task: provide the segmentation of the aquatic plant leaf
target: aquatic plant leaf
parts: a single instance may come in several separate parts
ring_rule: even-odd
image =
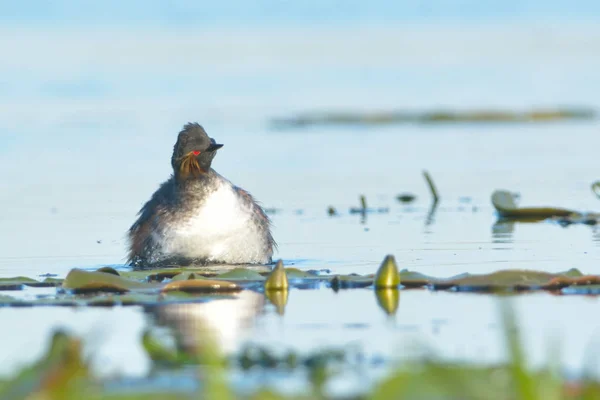
[[[157,294],[146,294],[131,292],[120,295],[100,295],[90,298],[85,298],[85,304],[89,306],[104,306],[108,307],[117,306],[146,305],[155,305],[161,303],[161,297]]]
[[[21,300],[15,298],[10,296],[4,295],[0,295],[0,307],[3,306],[10,305],[17,302],[21,302]]]
[[[501,217],[516,219],[533,220],[541,220],[553,217],[564,217],[568,216],[579,215],[580,213],[570,210],[561,208],[545,207],[537,207],[521,208],[517,206],[515,195],[509,191],[503,190],[497,190],[493,192],[491,199],[493,205]]]
[[[471,275],[456,279],[447,279],[435,280],[430,283],[435,290],[442,290],[452,288],[483,291],[493,291],[497,289],[526,290],[553,290],[568,286],[582,277],[568,277],[573,276],[580,272],[577,270],[570,270],[564,273],[551,273],[539,271],[525,270],[501,270],[489,274]],[[583,280],[580,282],[589,282],[590,277],[585,277],[589,280]]]
[[[207,279],[193,272],[183,272],[181,273],[176,275],[172,277],[172,281],[178,281],[196,279]]]
[[[518,323],[511,303],[506,300],[500,303],[501,317],[504,333],[505,345],[508,350],[510,360],[509,369],[513,379],[514,384],[515,398],[524,399],[534,399],[538,398],[535,392],[535,382],[532,374],[528,373],[525,361],[525,357],[523,345],[520,336],[518,328]]]
[[[223,280],[201,279],[187,279],[189,280],[173,281],[168,283],[162,288],[162,292],[176,291],[189,292],[193,293],[196,292],[223,292],[238,291],[243,289],[235,283]]]
[[[288,278],[287,274],[288,270],[284,268],[282,260],[279,260],[267,278],[265,282],[264,287],[265,291],[274,290],[288,290],[289,285]]]
[[[64,280],[64,279],[59,278],[55,278],[47,277],[49,278],[45,278],[42,282],[50,285],[57,286],[61,286]]]
[[[134,289],[142,289],[151,290],[157,286],[146,283],[128,279],[108,273],[86,271],[78,269],[72,269],[63,282],[63,288],[72,290],[79,293],[100,291],[117,292],[125,292]]]
[[[160,364],[172,366],[179,366],[183,365],[188,361],[188,357],[183,353],[178,352],[163,345],[160,341],[153,337],[149,331],[145,331],[142,336],[142,345],[147,354],[153,362]]]
[[[395,259],[393,255],[387,255],[383,261],[376,274],[373,283],[376,289],[387,288],[396,288],[401,284],[400,276],[397,265]]]
[[[188,269],[182,268],[166,268],[162,269],[146,270],[122,271],[119,272],[120,276],[128,279],[141,280],[149,282],[161,282],[165,279],[171,279],[175,276],[181,273],[188,272]]]
[[[373,284],[374,274],[364,276],[360,275],[337,275],[331,278],[329,282],[331,288],[335,290],[343,289],[347,289],[362,288],[370,286]]]
[[[41,359],[23,370],[7,385],[3,387],[0,393],[0,398],[8,400],[13,399],[74,399],[76,393],[83,393],[82,385],[85,381],[85,387],[87,393],[93,393],[97,388],[95,384],[90,378],[89,368],[83,355],[83,347],[81,341],[61,331],[56,331],[51,339],[49,348]]]
[[[287,274],[288,279],[318,279],[322,278],[322,277],[316,274],[301,270],[297,268],[289,267],[290,268],[285,268],[286,276]]]
[[[40,281],[27,277],[20,276],[16,277],[0,278],[0,290],[22,290],[23,286],[38,287],[51,287],[56,286],[56,283],[47,281]]]
[[[100,272],[112,274],[118,276],[120,276],[119,272],[113,268],[111,267],[106,266],[98,269],[97,272]]]
[[[463,273],[452,277],[446,278],[440,278],[405,269],[400,272],[401,281],[403,286],[407,288],[416,288],[425,286],[433,282],[441,280],[451,280],[455,279],[464,278],[471,275],[467,273]]]
[[[244,268],[236,268],[232,270],[218,275],[215,278],[220,279],[236,281],[263,281],[267,279],[255,270]]]
[[[17,283],[23,283],[21,284],[30,283],[38,283],[40,282],[36,280],[31,278],[20,276],[16,277],[2,278],[0,278],[0,284]]]

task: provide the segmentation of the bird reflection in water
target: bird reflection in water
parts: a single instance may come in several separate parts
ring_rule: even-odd
[[[210,336],[223,352],[232,352],[241,343],[254,325],[256,317],[263,312],[265,301],[264,295],[250,290],[244,290],[238,294],[221,298],[212,298],[208,301],[200,303],[174,304],[146,309],[156,326],[166,326],[172,330],[179,349],[187,353],[194,354],[200,350],[203,342],[203,338]]]

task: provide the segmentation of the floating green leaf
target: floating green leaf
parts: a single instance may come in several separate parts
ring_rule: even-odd
[[[0,306],[12,305],[13,304],[22,301],[13,297],[4,295],[0,295]]]
[[[431,283],[436,290],[452,288],[464,288],[469,290],[492,291],[499,289],[524,290],[542,289],[547,285],[557,278],[570,279],[577,276],[578,270],[573,269],[563,273],[549,273],[540,271],[524,270],[501,270],[489,274],[473,275],[470,274],[464,277],[456,279],[446,279],[434,280]]]
[[[205,278],[193,272],[182,272],[172,277],[172,281],[178,281],[196,279],[205,279]]]
[[[72,290],[78,293],[103,291],[108,292],[124,292],[135,289],[138,290],[152,290],[157,286],[146,283],[124,278],[110,273],[85,271],[78,269],[72,269],[63,282],[63,288]]]
[[[373,284],[374,275],[369,275],[365,276],[350,274],[352,275],[336,275],[330,279],[330,284],[331,288],[335,290],[344,289],[351,289],[367,287]]]
[[[218,279],[237,281],[263,281],[267,279],[255,270],[244,268],[236,268],[232,270],[218,275],[215,277]]]
[[[322,278],[318,275],[309,273],[309,272],[301,270],[297,268],[293,268],[292,267],[288,268],[284,268],[288,279],[319,279]]]
[[[228,292],[241,290],[242,288],[235,283],[223,280],[199,279],[186,279],[188,280],[173,281],[167,284],[162,288],[162,292],[178,291],[194,293],[199,292]]]
[[[564,217],[576,215],[581,213],[566,209],[549,207],[540,207],[518,208],[514,194],[505,190],[496,190],[492,195],[491,201],[500,216],[506,218],[532,220],[541,220],[553,217]]]
[[[118,276],[120,275],[118,271],[111,267],[106,266],[101,268],[100,268],[96,271],[99,272],[100,272],[112,274]]]
[[[7,284],[18,283],[22,284],[31,283],[38,283],[40,282],[36,280],[31,278],[20,276],[16,277],[4,278],[0,278],[0,284]]]

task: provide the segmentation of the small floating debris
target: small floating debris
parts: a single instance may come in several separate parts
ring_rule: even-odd
[[[376,289],[398,288],[401,282],[399,271],[393,255],[387,255],[378,270],[374,278],[373,283]]]
[[[333,206],[329,206],[327,209],[327,214],[330,216],[334,216],[338,215],[337,211]]]
[[[366,197],[363,195],[360,196],[360,200],[361,206],[359,207],[353,207],[349,209],[350,214],[360,214],[364,215],[368,213],[387,213],[389,212],[389,208],[385,207],[375,208],[368,208],[367,205]]]
[[[400,193],[396,198],[399,202],[407,204],[407,203],[411,203],[415,201],[417,196],[411,193]]]
[[[317,125],[370,126],[382,126],[396,124],[423,124],[484,123],[493,124],[504,123],[544,123],[571,120],[594,120],[597,116],[595,110],[590,108],[549,108],[545,109],[533,109],[526,111],[487,110],[460,111],[438,110],[418,112],[402,111],[362,112],[320,112],[306,113],[291,117],[283,118],[276,118],[272,120],[272,126],[279,129],[308,127]]]

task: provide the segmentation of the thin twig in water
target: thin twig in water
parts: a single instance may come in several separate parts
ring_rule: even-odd
[[[433,198],[433,200],[434,204],[438,202],[439,200],[439,196],[435,186],[431,177],[428,172],[424,169],[423,173],[425,180],[426,180]]]

